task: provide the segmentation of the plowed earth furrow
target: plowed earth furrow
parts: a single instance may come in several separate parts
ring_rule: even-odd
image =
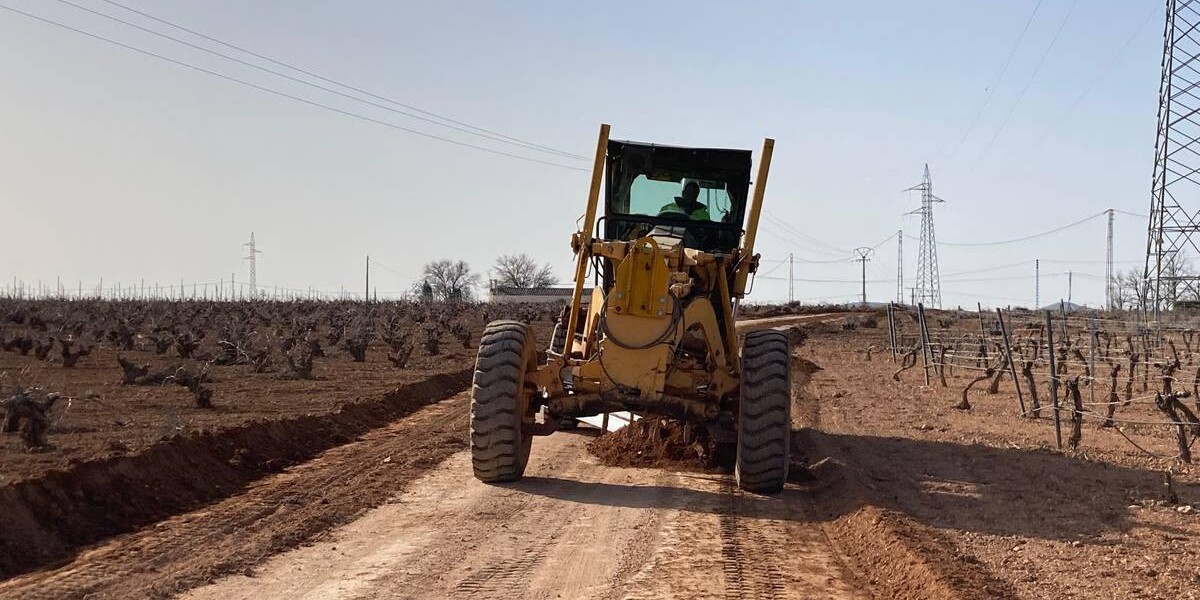
[[[251,486],[244,493],[93,547],[59,568],[25,575],[0,584],[0,598],[38,599],[164,597],[231,572],[238,572],[281,550],[298,544],[387,500],[401,486],[466,446],[467,396],[463,394],[420,410],[408,417],[364,435],[361,440],[325,452],[313,460]]]

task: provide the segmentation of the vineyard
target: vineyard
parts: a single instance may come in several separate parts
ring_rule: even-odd
[[[397,303],[367,305],[356,303],[18,301],[0,300],[0,393],[4,435],[0,436],[0,494],[16,508],[0,515],[0,574],[10,575],[55,558],[75,547],[229,493],[223,486],[237,486],[347,440],[420,405],[466,387],[478,332],[488,318],[526,318],[547,336],[554,314],[539,306]],[[127,489],[121,502],[103,502],[113,485]],[[189,472],[212,481],[178,477]]]
[[[0,304],[5,352],[0,352],[5,420],[0,491],[0,598],[148,597],[206,599],[282,597],[331,585],[383,585],[441,596],[595,596],[605,589],[620,597],[691,596],[893,598],[1187,597],[1195,585],[1194,552],[1182,542],[1200,533],[1200,480],[1189,462],[1198,427],[1195,397],[1200,342],[1186,318],[1155,329],[1121,313],[923,311],[907,307],[855,312],[842,307],[748,306],[745,327],[782,327],[793,342],[794,414],[791,482],[777,499],[736,493],[680,428],[664,420],[601,438],[585,428],[536,440],[526,481],[506,487],[471,481],[466,426],[474,347],[485,319],[527,318],[543,345],[560,315],[555,306],[454,303],[274,303],[9,301]],[[591,569],[576,569],[582,551]]]
[[[1055,448],[1081,449],[1087,425],[1116,432],[1135,448],[1154,458],[1192,462],[1191,446],[1200,434],[1200,339],[1196,335],[1200,319],[1177,318],[1156,328],[1148,325],[1135,314],[1046,312],[946,313],[928,317],[922,308],[904,310],[889,306],[887,347],[898,367],[891,379],[901,381],[902,376],[923,378],[922,384],[959,388],[960,397],[953,409],[971,410],[971,393],[1009,396],[1013,414],[1033,420],[1046,419],[1052,423]],[[1142,448],[1131,436],[1160,435],[1175,442],[1175,451],[1165,456]]]

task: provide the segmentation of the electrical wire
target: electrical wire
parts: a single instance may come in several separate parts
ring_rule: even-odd
[[[1113,208],[1115,209],[1111,209],[1114,213],[1123,215],[1130,216],[1142,219],[1148,219],[1149,215],[1137,213],[1132,212]]]
[[[151,20],[268,62],[334,85],[462,127],[473,130],[490,139],[498,139],[524,147],[581,160],[590,160],[589,157],[560,150],[480,127],[430,111],[338,81],[225,41],[117,2],[113,0],[101,0],[109,4]],[[77,7],[111,19],[116,18],[72,4]],[[455,130],[464,131],[456,127],[450,127]],[[157,35],[163,35],[153,31]]]
[[[1000,71],[988,87],[984,100],[970,122],[966,130],[950,153],[947,162],[953,159],[963,144],[974,130],[990,102],[1000,82],[1008,70],[1042,4],[1044,0],[1038,0],[1032,12],[1025,22],[1016,41],[1010,50]]]
[[[0,9],[86,36],[164,61],[278,96],[332,112],[431,139],[459,146],[525,161],[574,171],[589,172],[587,168],[571,166],[485,147],[421,131],[335,107],[244,80],[159,54],[97,34],[17,9],[0,3]]]
[[[778,264],[770,269],[756,276],[760,277],[769,275],[783,267],[787,263],[787,259],[783,259],[783,261]],[[762,262],[767,262],[769,261],[759,261]],[[770,261],[771,262],[775,261]]]
[[[886,243],[896,238],[900,234],[897,232],[893,233],[874,245],[870,247],[872,251],[878,250],[878,248],[882,246]]]
[[[1038,75],[1046,59],[1056,44],[1064,28],[1078,5],[1079,0],[1074,0],[1069,9],[1061,21],[1050,43],[1043,52],[1036,66],[1007,113],[977,159],[974,166],[976,167],[988,153],[996,140],[1023,99],[1027,91]]]
[[[790,245],[795,245],[797,248],[806,252],[814,252],[814,249],[800,245],[794,239],[786,237],[770,229],[763,227],[762,231]],[[813,264],[840,264],[852,260],[848,257],[828,260],[815,260],[792,257],[795,262]]]
[[[1043,135],[1028,151],[1022,154],[1026,160],[1033,156],[1033,151],[1041,147],[1068,118],[1073,114],[1075,110],[1083,101],[1107,75],[1111,70],[1112,66],[1123,56],[1137,36],[1151,19],[1160,9],[1160,5],[1152,5],[1153,8],[1125,40],[1116,53],[1109,58],[1105,66],[1100,69],[1086,87],[1062,113],[1058,118],[1051,122],[1050,126],[1045,128]]]
[[[833,252],[848,255],[852,252],[847,249],[840,248],[832,244],[823,241],[805,233],[782,219],[774,216],[764,211],[762,215],[764,218],[787,231],[791,232],[802,238],[810,240],[812,244],[826,248]]]
[[[940,274],[944,278],[967,274],[973,274],[983,272],[997,271],[1018,266],[1028,265],[1034,263],[1034,260],[1023,261],[989,267],[983,267],[976,269]]]
[[[371,266],[377,266],[387,271],[404,278],[409,279],[415,279],[407,274],[396,270],[384,264],[376,259],[371,259]]]
[[[951,242],[937,241],[937,246],[947,246],[970,247],[988,246],[1010,244],[1046,236],[1080,225],[1107,214],[1106,210],[1071,223],[1049,230],[1029,235],[1011,239],[982,242]],[[919,241],[919,238],[907,234],[903,234],[908,238]]]

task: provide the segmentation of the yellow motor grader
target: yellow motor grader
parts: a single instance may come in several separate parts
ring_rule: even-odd
[[[527,323],[506,320],[490,323],[480,339],[469,415],[474,476],[487,483],[520,479],[529,457],[532,437],[551,433],[573,418],[623,411],[672,418],[703,428],[733,466],[738,486],[749,491],[767,493],[781,490],[788,475],[790,437],[790,344],[787,335],[774,329],[748,332],[739,345],[735,327],[738,304],[759,261],[753,250],[774,142],[765,139],[751,195],[751,151],[666,146],[609,139],[609,125],[601,125],[582,230],[574,234],[570,243],[577,257],[573,296],[548,350],[541,352]],[[596,219],[603,186],[605,215]],[[592,282],[591,300],[584,304],[585,285]]]

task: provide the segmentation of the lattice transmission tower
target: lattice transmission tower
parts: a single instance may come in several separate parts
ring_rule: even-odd
[[[1200,275],[1190,273],[1181,266],[1186,259],[1200,257],[1200,165],[1200,34],[1200,0],[1167,0],[1152,189],[1144,278],[1147,289],[1145,293],[1157,321],[1160,309],[1171,307],[1176,300],[1200,298]]]
[[[933,218],[933,204],[945,202],[933,194],[933,186],[928,165],[925,164],[923,182],[904,191],[921,191],[921,207],[909,213],[921,215],[921,234],[919,243],[915,301],[934,308],[941,308],[941,295],[936,242]]]
[[[257,298],[256,281],[256,269],[257,255],[263,252],[257,248],[254,233],[251,231],[250,241],[242,245],[248,247],[248,256],[244,257],[249,263],[249,295],[251,299]]]

